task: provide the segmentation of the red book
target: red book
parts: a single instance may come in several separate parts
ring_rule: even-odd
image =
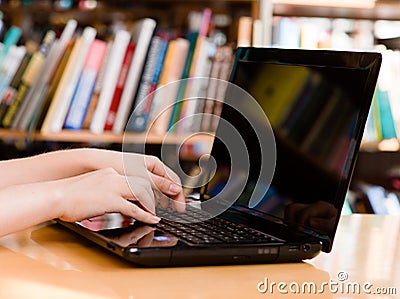
[[[112,129],[117,112],[119,105],[122,93],[124,88],[131,64],[135,48],[134,43],[129,43],[123,61],[121,68],[116,86],[110,106],[105,123],[104,130],[112,130]]]

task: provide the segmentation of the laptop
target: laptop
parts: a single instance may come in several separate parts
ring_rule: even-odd
[[[74,223],[59,221],[62,225],[136,265],[153,267],[264,263],[298,262],[315,257],[322,251],[327,253],[331,250],[339,219],[349,185],[375,88],[382,59],[380,53],[325,50],[283,49],[277,48],[250,48],[237,48],[225,99],[210,155],[216,167],[201,178],[206,182],[198,188],[193,188],[193,198],[184,213],[175,214],[174,219],[169,216],[170,207],[156,211],[163,218],[158,225],[148,225],[115,213],[100,216]],[[245,149],[244,156],[232,150],[232,144]],[[218,204],[230,203],[218,211]]]

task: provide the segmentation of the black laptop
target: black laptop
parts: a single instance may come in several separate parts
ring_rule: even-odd
[[[170,208],[157,210],[162,219],[156,226],[143,224],[119,214],[108,214],[75,223],[59,222],[64,226],[129,261],[141,266],[179,266],[295,262],[316,257],[321,251],[330,252],[358,152],[381,64],[381,54],[372,52],[360,52],[266,48],[238,48],[230,77],[230,83],[252,96],[258,103],[259,111],[253,111],[246,98],[232,96],[228,87],[221,115],[221,120],[216,131],[211,154],[216,164],[215,172],[206,175],[206,183],[194,191],[197,196],[193,204],[188,205],[185,213],[176,214],[173,219],[166,214]],[[232,203],[214,217],[208,217],[207,202],[224,194],[222,190],[232,181],[243,187],[232,198],[228,191],[221,199]],[[244,164],[241,158],[233,158],[226,144],[227,139],[233,144],[244,144],[247,152]],[[260,136],[259,129],[263,132],[262,123],[255,117],[249,119],[246,115],[255,115],[261,112],[268,117],[269,123],[265,136]],[[267,166],[272,172],[263,173],[264,164],[272,158],[272,164]],[[229,126],[237,131],[239,138],[228,134]],[[261,145],[266,140],[269,147],[267,153]]]

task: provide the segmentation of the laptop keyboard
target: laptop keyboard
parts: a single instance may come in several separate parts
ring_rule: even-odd
[[[199,219],[197,213],[205,213],[198,209],[186,209],[185,213],[179,214],[174,211],[171,217],[169,209],[158,209],[156,214],[163,219],[157,224],[157,228],[165,232],[180,238],[190,244],[230,244],[235,243],[252,244],[256,243],[259,244],[280,242],[280,240],[269,235],[243,225],[225,219],[217,216],[200,222],[188,222],[191,220]],[[173,216],[178,221],[171,221]]]

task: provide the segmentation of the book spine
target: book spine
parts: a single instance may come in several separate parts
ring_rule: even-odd
[[[9,30],[7,32],[5,38],[4,36],[3,44],[2,48],[0,52],[0,66],[1,68],[3,64],[9,50],[12,45],[16,45],[22,33],[21,29],[19,27],[15,26],[11,26]]]
[[[119,30],[116,34],[112,48],[110,53],[109,62],[106,70],[103,85],[99,97],[98,103],[95,111],[93,117],[90,127],[91,132],[98,134],[103,133],[107,115],[110,107],[111,102],[115,89],[117,83],[118,75],[122,66],[122,62],[129,42],[131,38],[131,34],[124,30]]]
[[[116,86],[107,116],[105,125],[104,130],[111,130],[113,126],[117,112],[121,97],[128,75],[129,69],[131,65],[135,47],[134,43],[130,43],[127,48],[119,75]]]
[[[33,55],[30,60],[28,65],[21,79],[15,99],[7,111],[5,115],[2,123],[5,128],[9,128],[11,126],[12,122],[30,87],[34,82],[43,64],[53,42],[55,38],[55,33],[52,31],[48,31],[44,38],[42,43],[37,51]]]
[[[156,26],[155,20],[147,18],[136,24],[135,29],[135,33],[133,38],[136,43],[136,48],[127,79],[121,98],[120,104],[115,119],[113,127],[113,132],[118,134],[122,133],[127,123],[129,115],[134,104],[134,99],[140,81],[140,77],[142,73],[150,43]]]
[[[187,78],[189,77],[192,61],[197,40],[198,35],[198,31],[191,31],[189,34],[189,40],[190,44],[187,57],[186,57],[184,69],[181,78],[182,80],[179,86],[176,101],[173,106],[171,117],[168,126],[168,131],[176,131],[176,127],[175,125],[179,120],[181,113],[184,98],[186,90],[187,82]]]
[[[24,105],[16,115],[16,122],[15,126],[20,130],[27,130],[29,126],[36,127],[38,120],[39,114],[42,108],[43,102],[50,86],[50,82],[54,76],[68,44],[71,40],[77,26],[77,21],[73,19],[67,21],[67,23],[58,39],[54,43],[38,76],[38,77],[27,96],[26,105]]]
[[[177,129],[177,133],[181,134],[190,131],[193,125],[194,118],[193,116],[198,106],[203,101],[202,98],[206,95],[203,94],[204,88],[204,84],[208,84],[207,80],[201,79],[199,78],[204,78],[208,77],[209,73],[208,58],[209,60],[208,54],[209,48],[211,45],[209,41],[203,38],[197,46],[201,48],[198,55],[196,63],[197,66],[191,76],[191,78],[198,77],[198,79],[190,80],[186,89],[185,100],[182,104],[180,119]]]
[[[148,55],[139,87],[135,102],[135,107],[126,129],[129,131],[143,132],[146,128],[148,116],[152,100],[152,93],[155,89],[160,75],[167,47],[167,41],[163,40],[161,36],[154,36],[150,46]]]
[[[104,78],[107,66],[109,60],[110,52],[112,47],[113,41],[109,41],[108,40],[107,45],[100,70],[99,71],[93,93],[89,103],[83,124],[82,128],[86,130],[88,130],[90,127],[91,122],[98,103],[99,96],[104,80]]]
[[[96,80],[106,48],[106,42],[99,40],[95,40],[92,44],[89,50],[86,61],[84,66],[74,94],[71,103],[70,107],[65,120],[64,128],[77,130],[82,128],[83,121],[91,98],[92,96]]]
[[[16,96],[18,87],[20,84],[23,75],[28,65],[33,54],[37,49],[37,44],[31,40],[26,43],[26,52],[18,68],[9,85],[6,89],[0,102],[0,119],[2,127],[2,123],[5,115],[7,111],[14,101]]]
[[[53,132],[60,132],[62,129],[68,109],[80,75],[90,46],[94,40],[96,35],[96,29],[88,26],[84,30],[81,36],[75,43],[64,72],[51,103],[50,107],[41,129],[42,133]]]
[[[223,106],[223,102],[225,99],[227,86],[228,85],[224,83],[229,80],[230,73],[232,68],[233,58],[233,49],[229,46],[223,46],[222,49],[223,55],[223,59],[219,76],[218,86],[216,92],[216,99],[219,100],[214,102],[213,110],[212,114],[214,115],[211,122],[211,129],[210,127],[211,132],[216,132],[219,121],[219,117],[222,111]]]
[[[237,45],[239,47],[248,47],[252,45],[252,33],[253,21],[252,17],[244,16],[243,16],[239,18],[238,30]]]
[[[41,128],[55,94],[64,72],[69,59],[76,40],[75,39],[71,39],[66,48],[51,80],[47,89],[43,91],[43,95],[40,96],[44,98],[43,99],[35,112],[34,118],[29,125],[30,129]]]
[[[5,62],[2,67],[0,71],[0,102],[3,97],[5,92],[17,70],[26,52],[25,46],[18,47],[14,45],[10,49],[6,57]]]
[[[189,47],[189,40],[182,38],[177,38],[177,39],[170,41],[167,52],[162,73],[160,79],[158,92],[155,93],[153,101],[153,107],[151,111],[150,124],[150,129],[154,134],[161,135],[167,131],[168,125],[172,112],[172,108],[171,106],[175,101],[178,89],[178,84],[172,82],[179,80],[183,72],[185,59],[187,55]]]

